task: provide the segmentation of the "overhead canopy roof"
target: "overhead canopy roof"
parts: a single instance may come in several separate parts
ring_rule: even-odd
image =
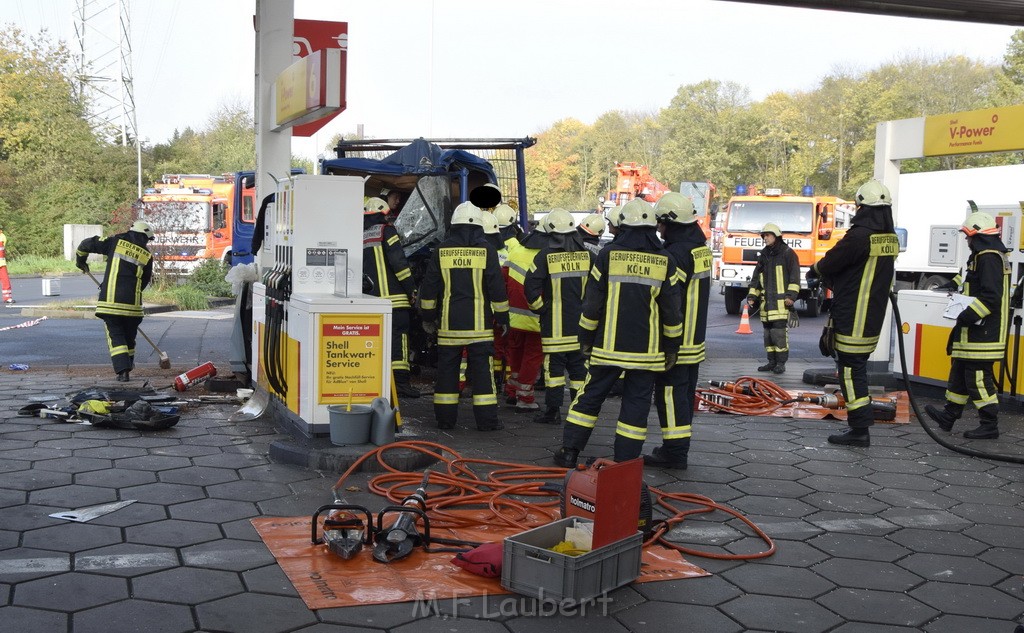
[[[758,4],[836,10],[894,16],[938,19],[950,21],[987,23],[1024,27],[1024,4],[1019,0],[730,0]]]

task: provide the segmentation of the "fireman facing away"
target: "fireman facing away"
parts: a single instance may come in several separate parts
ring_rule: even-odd
[[[777,224],[769,223],[762,228],[761,236],[765,243],[753,272],[747,300],[751,309],[756,308],[760,301],[760,317],[763,329],[763,340],[767,355],[767,364],[757,367],[758,371],[770,371],[776,374],[784,373],[789,354],[788,325],[790,314],[800,290],[800,269],[797,254],[781,239],[782,233]]]
[[[643,457],[646,465],[677,469],[686,469],[692,432],[695,392],[697,385],[699,364],[705,360],[705,341],[713,256],[701,227],[692,201],[681,193],[668,192],[654,205],[665,248],[676,265],[676,277],[681,296],[682,336],[676,365],[657,376],[655,383],[655,402],[662,433],[662,445]]]
[[[816,287],[820,280],[833,290],[831,313],[835,330],[835,346],[839,380],[847,410],[848,431],[827,437],[830,444],[866,447],[870,445],[869,428],[874,422],[868,388],[867,361],[877,346],[893,280],[895,259],[900,249],[893,222],[891,193],[882,183],[872,179],[860,187],[855,196],[857,210],[848,232],[822,259],[811,267],[807,274],[808,286]]]
[[[368,294],[390,300],[392,306],[391,351],[391,368],[398,396],[418,398],[421,393],[410,384],[410,370],[408,351],[408,337],[410,326],[410,311],[415,299],[415,284],[396,229],[386,220],[390,205],[381,198],[373,197],[364,202],[363,261],[363,272],[368,284]]]
[[[570,386],[570,402],[574,400],[587,374],[586,360],[581,350],[579,338],[580,318],[583,307],[583,294],[593,261],[593,255],[585,247],[577,231],[570,213],[562,209],[553,209],[542,221],[549,238],[548,245],[537,254],[526,278],[524,289],[530,308],[540,316],[545,373],[545,409],[533,421],[550,424],[560,424],[567,372]]]
[[[926,405],[926,413],[945,431],[951,431],[954,424],[961,416],[968,401],[972,401],[978,410],[980,422],[978,427],[964,432],[963,437],[971,439],[998,439],[998,399],[993,373],[993,362],[1003,358],[1008,333],[1010,265],[1005,254],[1008,250],[999,237],[999,230],[992,215],[976,211],[970,215],[959,230],[965,235],[970,249],[965,275],[953,279],[964,296],[973,297],[972,301],[958,316],[947,346],[952,362],[942,411],[931,405]]]
[[[76,250],[76,266],[85,273],[90,273],[87,261],[88,254],[92,253],[104,255],[106,259],[105,275],[101,285],[95,316],[104,321],[111,360],[119,382],[129,382],[129,373],[134,367],[135,346],[138,329],[143,319],[142,293],[152,279],[152,256],[146,245],[155,236],[149,224],[143,221],[136,221],[128,231],[105,239],[95,236],[83,240]]]
[[[505,331],[508,326],[508,304],[506,292],[496,253],[484,239],[481,211],[471,203],[463,202],[453,212],[450,234],[432,255],[421,287],[420,298],[424,329],[431,334],[436,333],[438,345],[434,408],[439,429],[453,429],[457,420],[459,392],[459,367],[463,349],[467,350],[468,377],[472,385],[473,410],[477,428],[483,431],[499,430],[504,427],[497,418],[497,399],[490,364],[493,351],[494,321]]]
[[[676,268],[670,257],[662,248],[656,233],[656,221],[653,207],[641,200],[633,200],[618,210],[621,231],[615,241],[602,250],[591,271],[584,298],[579,337],[584,352],[591,351],[589,369],[584,385],[569,410],[563,430],[563,445],[553,458],[560,467],[574,468],[597,422],[601,406],[620,374],[626,370],[614,445],[614,460],[623,461],[639,457],[646,434],[647,420],[652,400],[656,372],[670,369],[675,365],[681,336],[679,288],[676,284]]]

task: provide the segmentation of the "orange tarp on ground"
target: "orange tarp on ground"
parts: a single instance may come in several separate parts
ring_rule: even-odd
[[[255,528],[308,607],[314,609],[389,603],[442,600],[510,593],[501,587],[499,578],[487,578],[475,575],[451,564],[454,552],[428,553],[417,547],[408,558],[385,564],[372,560],[372,547],[366,545],[356,558],[346,561],[327,550],[326,545],[313,545],[310,541],[310,517],[252,518]],[[655,545],[643,548],[640,582],[691,578],[709,575],[706,571],[688,562],[675,550]],[[501,524],[489,524],[475,528],[431,529],[431,536],[482,542],[494,542],[523,531]],[[451,513],[479,514],[484,521],[488,513],[456,510]]]

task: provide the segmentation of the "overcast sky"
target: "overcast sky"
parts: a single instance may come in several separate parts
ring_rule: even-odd
[[[519,0],[499,3],[474,0],[295,0],[295,17],[349,22],[347,110],[310,141],[293,140],[293,152],[313,159],[334,133],[351,133],[362,123],[366,137],[519,137],[536,134],[560,119],[572,117],[588,123],[610,110],[655,111],[667,105],[680,86],[710,79],[743,83],[757,100],[774,91],[812,90],[823,76],[838,69],[860,72],[908,55],[943,56],[956,53],[989,63],[999,63],[1014,29],[1009,27],[863,15],[830,11],[772,7],[716,0]],[[219,106],[229,103],[253,104],[255,0],[130,0],[135,93],[140,136],[152,143],[165,142],[176,129],[203,128]],[[13,23],[33,34],[43,27],[74,48],[74,13],[77,0],[2,0],[0,22]]]

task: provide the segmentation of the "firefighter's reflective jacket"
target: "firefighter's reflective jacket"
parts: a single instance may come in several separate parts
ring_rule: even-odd
[[[835,351],[850,354],[871,354],[877,345],[893,280],[895,259],[899,251],[899,242],[892,225],[891,208],[861,206],[854,218],[851,227],[844,237],[812,268],[832,290],[834,296],[831,311],[835,329]]]
[[[665,354],[677,354],[681,335],[680,298],[675,266],[668,254],[662,249],[653,228],[646,229],[624,227],[618,238],[601,251],[591,271],[586,290],[580,324],[580,344],[593,347],[589,363],[633,369],[659,371],[664,370]]]
[[[760,317],[762,321],[771,321],[788,320],[790,311],[784,303],[787,298],[793,301],[797,299],[800,289],[800,267],[797,254],[778,237],[774,244],[763,248],[752,275],[748,296],[760,300]]]
[[[545,354],[580,350],[578,334],[585,285],[593,263],[593,256],[576,233],[549,235],[549,245],[536,256],[523,285],[530,309],[541,316],[542,347]]]
[[[530,308],[525,295],[524,284],[528,272],[537,254],[548,242],[548,235],[539,231],[533,231],[520,242],[509,243],[508,251],[509,256],[503,271],[506,276],[506,288],[508,293],[510,325],[514,329],[533,332],[541,332],[540,319]]]
[[[6,248],[7,238],[2,229],[0,229],[0,266],[6,266]]]
[[[420,305],[424,321],[437,322],[438,345],[460,346],[473,343],[493,341],[495,320],[498,324],[508,325],[508,304],[506,291],[496,252],[485,241],[478,226],[456,225],[451,228],[450,236],[432,253],[420,292]]]
[[[143,317],[142,292],[148,285],[152,277],[152,254],[147,250],[148,237],[140,232],[128,231],[105,239],[95,236],[83,240],[77,248],[76,259],[78,264],[84,265],[89,253],[100,254],[106,256],[106,269],[95,313],[131,317]]]
[[[384,214],[364,215],[363,248],[363,273],[372,283],[372,289],[368,294],[391,300],[393,308],[409,308],[416,287],[396,229],[388,223]]]
[[[960,359],[985,361],[1002,360],[1005,348],[1009,323],[1009,288],[1011,268],[1006,256],[1007,250],[997,235],[978,234],[971,238],[971,253],[966,264],[965,275],[954,278],[954,282],[960,285],[961,293],[974,299],[957,318],[957,325],[951,335],[951,357]]]
[[[672,257],[677,267],[677,278],[682,300],[682,333],[677,364],[695,364],[705,361],[705,343],[708,307],[710,300],[711,274],[713,255],[706,242],[706,238],[700,226],[696,223],[688,224],[668,223],[665,228],[665,248]]]

